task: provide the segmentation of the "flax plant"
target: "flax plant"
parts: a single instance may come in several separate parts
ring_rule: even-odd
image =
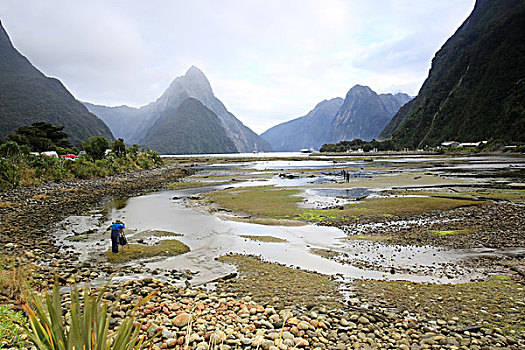
[[[33,295],[29,303],[24,304],[24,309],[28,315],[29,325],[26,329],[26,333],[38,350],[129,350],[142,349],[149,346],[153,339],[146,341],[144,336],[140,336],[140,327],[135,327],[135,316],[136,310],[150,300],[156,293],[152,293],[140,301],[122,323],[116,332],[109,334],[110,315],[115,304],[108,306],[107,302],[103,302],[102,298],[108,286],[91,294],[89,287],[83,288],[82,299],[76,284],[71,287],[71,301],[68,321],[64,316],[68,312],[63,306],[58,284],[56,280],[51,295],[47,294],[43,298]]]

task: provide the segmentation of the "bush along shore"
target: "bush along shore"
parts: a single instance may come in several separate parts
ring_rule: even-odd
[[[317,349],[390,348],[413,349],[443,348],[447,349],[524,348],[524,334],[478,323],[463,322],[460,317],[454,316],[439,318],[419,308],[402,310],[385,303],[366,301],[366,294],[360,295],[360,301],[347,302],[338,291],[336,282],[330,277],[264,262],[252,257],[230,256],[224,261],[238,265],[238,279],[219,280],[215,291],[180,286],[171,280],[162,280],[151,277],[135,280],[114,281],[105,293],[103,299],[114,306],[110,308],[109,337],[129,318],[135,306],[153,293],[153,297],[138,308],[134,314],[139,337],[151,339],[154,349]],[[22,300],[23,281],[30,281],[35,290],[48,290],[53,283],[55,274],[63,287],[79,280],[81,286],[100,277],[146,274],[156,276],[157,271],[148,271],[139,266],[129,266],[100,261],[88,261],[80,264],[74,254],[59,251],[49,233],[56,223],[71,215],[80,215],[106,202],[160,189],[188,174],[187,170],[169,165],[153,169],[98,178],[52,182],[33,187],[20,187],[0,192],[0,215],[2,222],[0,237],[0,304],[10,305],[10,310],[16,310]],[[2,339],[1,347],[33,347],[18,325],[23,322],[18,315],[12,314],[0,321],[0,328],[5,324],[16,326],[9,328],[10,340]],[[66,292],[62,297],[62,304],[67,310],[72,297]],[[523,301],[519,295],[514,294],[516,308],[521,309]],[[365,283],[358,293],[367,289],[369,285]]]

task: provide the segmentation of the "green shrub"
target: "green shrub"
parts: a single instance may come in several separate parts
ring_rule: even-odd
[[[109,324],[112,311],[116,304],[109,305],[101,300],[108,287],[93,292],[86,286],[81,297],[76,285],[71,286],[71,299],[69,316],[66,320],[67,310],[63,308],[58,282],[56,281],[51,295],[47,294],[43,298],[33,295],[30,304],[26,303],[24,307],[29,319],[29,326],[25,328],[28,336],[38,350],[50,350],[93,349],[101,350],[110,349],[121,350],[141,349],[145,345],[144,338],[139,337],[140,327],[135,326],[135,313],[138,308],[150,300],[155,293],[149,295],[140,301],[128,315],[114,334],[109,334]]]
[[[11,347],[22,348],[22,342],[20,338],[22,331],[20,327],[23,323],[23,318],[22,314],[13,310],[6,305],[0,305],[0,348],[7,347]]]
[[[19,156],[23,154],[28,154],[30,151],[28,146],[24,145],[20,146],[16,142],[12,141],[6,141],[6,142],[0,145],[0,156],[2,157],[11,158]]]
[[[124,140],[121,138],[117,138],[119,139],[114,140],[111,146],[112,153],[113,152],[116,156],[117,157],[125,157],[126,155],[126,150]]]
[[[95,137],[91,137],[86,141],[82,143],[87,154],[95,160],[101,159],[105,157],[105,152],[110,146],[108,140],[101,136],[97,136]]]
[[[127,149],[127,154],[128,154],[133,158],[131,159],[136,159],[137,155],[138,155],[139,149],[137,144],[135,144],[133,145]]]
[[[21,178],[17,165],[11,161],[5,160],[0,159],[0,187],[5,188],[13,188],[18,186],[20,182]]]
[[[102,154],[106,149],[104,144],[108,141],[103,138],[90,138],[89,144],[95,148],[99,147],[100,154],[87,155],[78,157],[75,161],[65,160],[58,158],[30,155],[27,145],[19,146],[16,142],[8,141],[0,145],[0,152],[7,159],[0,159],[0,188],[5,189],[13,188],[19,185],[36,185],[42,182],[75,178],[84,179],[92,177],[102,177],[124,172],[130,172],[139,169],[148,169],[163,164],[162,160],[157,153],[149,150],[140,154],[136,153],[138,147],[132,147],[129,153],[120,153],[120,157],[114,152],[110,152],[105,158]],[[60,153],[72,153],[73,149],[58,147]]]

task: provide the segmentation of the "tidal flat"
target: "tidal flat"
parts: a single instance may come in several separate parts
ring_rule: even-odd
[[[18,267],[25,262],[35,269],[30,278],[40,289],[50,285],[55,272],[64,285],[74,280],[103,285],[110,277],[114,284],[128,284],[138,293],[158,289],[175,304],[192,301],[238,313],[246,307],[251,331],[227,333],[228,325],[213,317],[207,321],[206,306],[193,316],[196,322],[210,323],[241,348],[256,348],[259,341],[272,341],[275,332],[289,332],[299,343],[322,348],[374,345],[378,348],[437,345],[446,348],[495,346],[513,348],[525,347],[525,329],[520,315],[525,314],[524,284],[525,226],[523,208],[523,158],[501,157],[427,157],[348,159],[317,157],[267,159],[201,158],[171,159],[162,179],[151,176],[154,187],[138,186],[136,179],[114,178],[92,182],[79,182],[1,194],[2,219],[13,229],[2,234],[3,251],[11,260],[5,262],[3,283],[7,285]],[[108,225],[115,219],[124,220],[129,243],[147,251],[118,261],[109,261],[105,254],[109,246]],[[184,338],[188,329],[164,325],[170,315],[162,312],[162,297],[144,311],[144,321]],[[54,209],[56,213],[34,230],[35,244],[27,244],[14,222],[24,214],[34,221]],[[177,251],[167,247],[176,240],[189,249]],[[191,345],[207,341],[195,329]],[[492,294],[501,300],[499,310],[488,298]],[[309,330],[296,328],[301,321],[309,322]],[[352,174],[348,180],[341,175],[343,170]],[[159,348],[171,338],[160,338]],[[166,175],[176,169],[178,177]],[[147,316],[155,314],[158,322]]]

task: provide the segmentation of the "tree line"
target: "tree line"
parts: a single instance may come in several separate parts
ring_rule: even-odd
[[[383,141],[378,141],[374,139],[370,141],[366,141],[359,139],[355,139],[350,141],[341,141],[336,144],[325,144],[321,147],[320,152],[339,152],[356,151],[361,150],[365,152],[369,152],[373,150],[382,151],[397,151],[401,150],[401,146],[397,145],[390,139]]]
[[[0,188],[11,188],[21,185],[35,185],[46,181],[111,175],[117,173],[150,168],[164,164],[162,160],[157,153],[148,149],[140,151],[137,144],[127,148],[124,141],[121,137],[111,142],[102,136],[91,137],[78,146],[84,151],[82,153],[77,146],[72,146],[68,140],[68,135],[63,131],[65,126],[57,126],[43,122],[37,122],[27,126],[23,126],[0,141]],[[59,155],[73,154],[79,156],[73,161],[66,161],[56,158],[36,155],[48,151],[54,151]]]

